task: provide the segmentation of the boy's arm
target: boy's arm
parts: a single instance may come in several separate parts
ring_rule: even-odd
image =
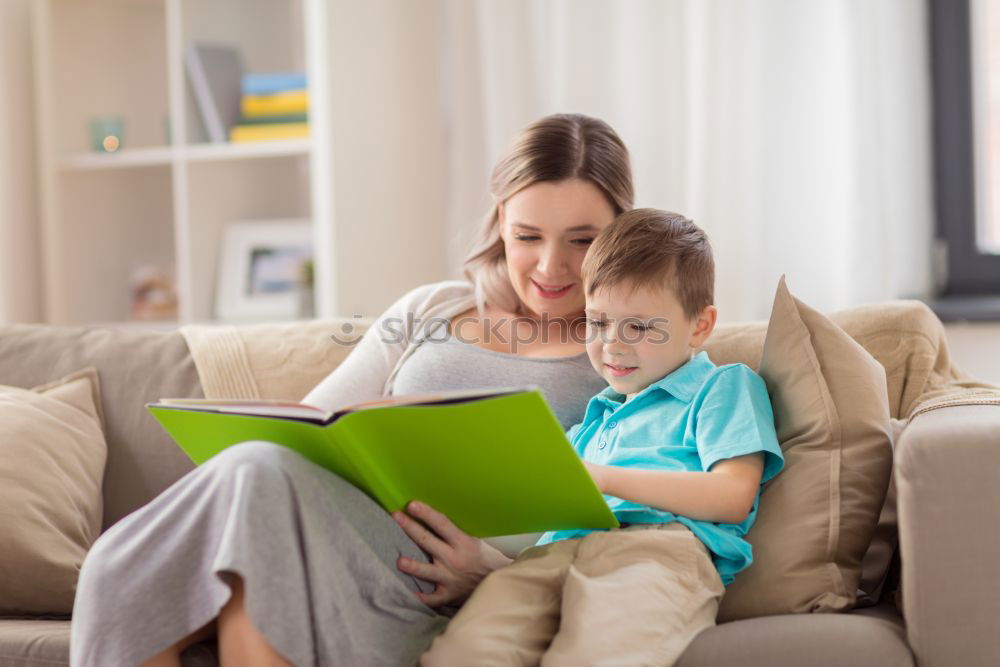
[[[599,489],[606,494],[694,519],[720,523],[741,523],[748,516],[760,484],[764,463],[764,452],[757,452],[719,461],[707,472],[671,471],[640,469],[585,463]]]

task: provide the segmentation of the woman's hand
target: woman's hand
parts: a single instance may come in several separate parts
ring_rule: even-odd
[[[397,567],[404,572],[437,585],[432,593],[416,592],[417,597],[428,606],[433,607],[465,600],[484,577],[494,570],[513,562],[498,550],[481,540],[470,536],[461,531],[446,516],[424,504],[415,501],[408,504],[407,511],[421,521],[416,520],[402,512],[396,512],[391,515],[409,537],[431,556],[432,562],[426,563],[403,557],[398,558]]]

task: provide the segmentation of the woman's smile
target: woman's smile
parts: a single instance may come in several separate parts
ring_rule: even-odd
[[[536,293],[542,297],[548,299],[555,299],[562,298],[571,290],[575,283],[563,285],[550,285],[537,282],[533,279],[529,279],[535,288]]]

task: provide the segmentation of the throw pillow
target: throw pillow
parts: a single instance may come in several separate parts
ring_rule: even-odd
[[[777,290],[758,371],[767,384],[774,410],[777,432],[787,465],[762,491],[757,518],[746,539],[753,545],[754,563],[735,578],[722,600],[718,617],[720,622],[758,616],[800,612],[831,612],[851,609],[859,586],[862,559],[871,541],[888,486],[892,460],[888,395],[884,369],[870,354],[828,318],[790,295],[783,276]]]
[[[104,435],[97,370],[91,367],[31,390],[0,385],[0,615],[68,614],[72,611],[77,579],[84,557],[100,533],[102,514],[102,480],[107,452]]]
[[[855,607],[870,607],[879,603],[883,595],[883,589],[893,557],[898,548],[898,523],[894,477],[891,473],[885,498],[871,542],[862,560],[861,574]],[[909,420],[890,419],[891,444],[894,451],[901,435]]]

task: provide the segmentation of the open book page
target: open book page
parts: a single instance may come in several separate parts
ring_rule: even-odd
[[[412,394],[396,396],[388,396],[378,399],[351,404],[338,409],[336,413],[348,413],[373,408],[408,405],[425,404],[450,403],[502,395],[524,391],[530,391],[536,387],[522,387],[494,388],[470,390],[458,390]]]
[[[215,412],[282,417],[299,418],[303,417],[320,421],[325,421],[334,415],[315,406],[280,400],[226,399],[203,399],[161,398],[158,403],[162,406]]]
[[[289,401],[262,399],[213,399],[161,398],[157,404],[161,406],[205,411],[290,418],[302,418],[322,423],[327,423],[344,414],[368,409],[408,405],[422,405],[459,402],[532,390],[536,387],[523,387],[481,389],[475,390],[458,390],[385,397],[347,405],[330,412],[314,406]]]

